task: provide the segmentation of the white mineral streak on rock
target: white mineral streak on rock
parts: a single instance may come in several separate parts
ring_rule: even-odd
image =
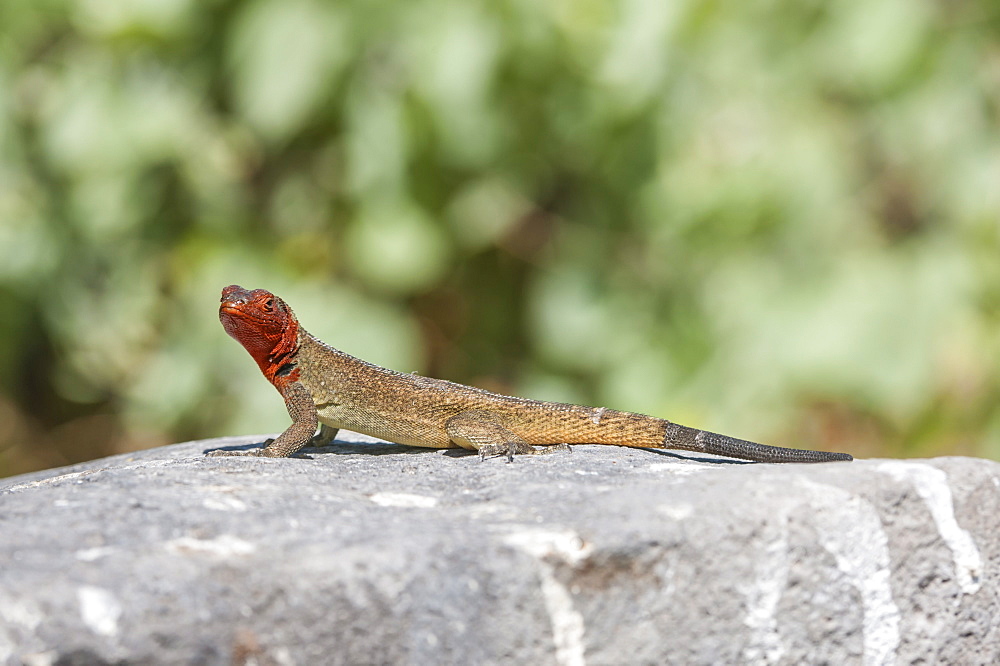
[[[103,468],[70,472],[51,477],[19,484],[0,490],[3,493],[12,493],[45,486],[58,484],[70,481],[77,481],[83,478],[99,474],[106,470]],[[121,470],[135,470],[171,466],[184,459],[176,459],[148,460],[129,464],[116,465],[108,469]]]
[[[182,537],[166,542],[166,549],[183,554],[203,554],[222,558],[248,555],[256,551],[257,547],[252,543],[231,535],[221,535],[212,539],[199,539],[192,537]]]
[[[924,463],[901,461],[887,461],[879,464],[878,469],[898,480],[911,483],[918,494],[926,505],[942,538],[952,552],[957,580],[964,594],[974,594],[980,589],[981,583],[982,559],[979,551],[969,532],[959,526],[955,517],[951,491],[946,473],[942,470]]]
[[[800,478],[799,483],[811,491],[811,517],[816,527],[820,544],[834,556],[838,567],[860,592],[863,609],[863,663],[869,666],[881,666],[895,663],[900,640],[900,611],[893,598],[890,577],[890,557],[887,537],[878,513],[871,503],[841,488]]]
[[[766,541],[764,553],[756,557],[755,583],[748,591],[748,612],[744,622],[751,630],[749,641],[743,652],[743,658],[746,663],[761,664],[778,663],[786,651],[781,641],[776,614],[777,607],[787,584],[789,568],[788,545],[788,510],[783,504],[773,524],[769,523],[763,527],[765,534],[760,538]]]
[[[554,558],[574,567],[588,557],[592,549],[575,533],[569,530],[558,531],[534,530],[530,529],[508,535],[505,540],[508,544],[527,552],[538,559],[541,582],[541,590],[553,630],[553,640],[556,647],[556,662],[562,666],[585,666],[585,636],[584,617],[575,609],[571,593],[555,576]]]
[[[675,462],[670,462],[666,463],[652,463],[646,466],[645,470],[651,472],[659,472],[666,471],[676,475],[685,476],[711,469],[710,465]]]
[[[23,657],[23,648],[19,643],[19,635],[23,632],[30,635],[46,620],[45,614],[34,601],[6,595],[0,588],[0,664],[17,664]]]
[[[118,621],[122,613],[121,605],[111,592],[102,588],[91,586],[82,586],[77,589],[77,597],[80,608],[81,618],[84,624],[96,634],[108,637],[115,637],[119,632]]]
[[[411,508],[433,508],[439,503],[435,497],[404,493],[380,492],[370,496],[371,501],[381,506]]]

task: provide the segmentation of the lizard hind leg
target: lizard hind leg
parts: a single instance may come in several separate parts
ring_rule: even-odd
[[[491,457],[506,456],[509,462],[513,461],[513,455],[536,455],[571,450],[567,444],[559,444],[547,446],[535,447],[518,435],[504,427],[496,416],[490,412],[481,410],[474,410],[461,413],[448,419],[444,427],[450,439],[461,448],[479,451],[481,461]]]

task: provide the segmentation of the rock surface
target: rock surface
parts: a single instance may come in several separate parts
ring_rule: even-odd
[[[459,664],[984,663],[1000,663],[1000,614],[997,579],[1000,464],[979,459],[869,460],[808,466],[748,464],[660,451],[581,445],[568,454],[480,462],[474,455],[394,446],[344,432],[335,446],[311,452],[312,459],[205,458],[204,450],[259,441],[259,437],[191,442],[3,480],[0,489],[0,664],[169,663],[208,664]]]

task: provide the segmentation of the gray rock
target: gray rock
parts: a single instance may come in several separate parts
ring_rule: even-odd
[[[342,432],[341,441],[305,459],[205,458],[203,450],[261,440],[244,438],[191,442],[0,481],[0,664],[169,663],[208,664],[446,664],[997,663],[1000,659],[997,577],[1000,464],[979,459],[873,460],[807,466],[750,464],[658,451],[580,445],[569,454],[480,461],[472,454],[401,447]]]

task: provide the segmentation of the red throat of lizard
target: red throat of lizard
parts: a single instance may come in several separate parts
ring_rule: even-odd
[[[228,334],[239,342],[254,359],[267,379],[277,387],[298,378],[299,372],[294,358],[298,348],[299,325],[293,313],[283,301],[266,290],[247,291],[235,284],[223,290],[219,312],[220,320]]]

